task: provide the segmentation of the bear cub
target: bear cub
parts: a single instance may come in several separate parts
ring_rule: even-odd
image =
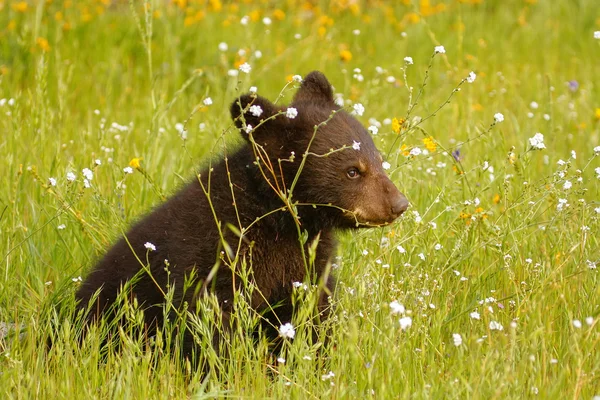
[[[334,231],[390,224],[408,208],[408,202],[387,176],[382,167],[382,158],[367,131],[354,117],[335,104],[331,85],[322,73],[315,71],[306,76],[288,108],[252,94],[243,95],[231,104],[231,115],[246,143],[235,153],[203,170],[194,179],[171,198],[133,226],[105,255],[95,266],[77,291],[78,309],[89,311],[86,317],[89,323],[108,313],[124,284],[136,277],[126,293],[144,309],[144,320],[150,331],[163,323],[164,293],[174,287],[174,306],[188,303],[188,311],[195,312],[197,298],[208,293],[215,294],[221,307],[224,327],[232,310],[234,291],[239,290],[241,281],[234,267],[221,262],[236,253],[246,261],[255,290],[250,302],[253,309],[265,316],[275,335],[280,324],[292,321],[293,309],[291,299],[294,282],[320,282],[324,288],[317,308],[324,318],[327,314],[329,305],[327,298],[334,290],[334,281],[329,272],[336,245]],[[314,261],[307,271],[305,259],[314,240],[318,239]],[[184,335],[183,351],[191,357],[195,342],[190,335]],[[195,290],[184,290],[184,281],[193,275],[198,283]],[[291,203],[283,200],[291,189]],[[299,240],[298,224],[305,240]]]

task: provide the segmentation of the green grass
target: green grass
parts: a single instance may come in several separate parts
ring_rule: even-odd
[[[600,393],[600,280],[594,263],[599,263],[600,159],[593,149],[600,144],[600,42],[593,33],[600,30],[600,16],[596,0],[538,2],[485,0],[476,5],[447,0],[442,11],[429,17],[423,5],[398,2],[362,2],[358,12],[317,1],[321,8],[286,3],[284,20],[275,19],[276,2],[251,2],[217,10],[189,1],[186,12],[170,2],[149,2],[160,13],[146,21],[141,3],[135,1],[135,15],[126,3],[116,2],[109,7],[92,0],[79,2],[0,2],[0,98],[8,100],[0,106],[0,321],[13,324],[24,333],[0,338],[0,393],[3,398],[160,398],[184,397],[303,398],[592,398]],[[390,176],[411,202],[412,208],[392,226],[343,234],[335,271],[339,279],[335,315],[321,331],[336,345],[323,352],[308,344],[301,316],[296,338],[284,346],[285,365],[269,357],[265,341],[256,344],[243,333],[256,321],[239,295],[239,329],[221,371],[207,376],[180,368],[179,360],[123,331],[120,349],[100,350],[100,332],[92,332],[80,346],[76,333],[81,327],[53,309],[59,301],[71,305],[77,277],[85,276],[95,261],[128,226],[192,176],[195,167],[242,143],[228,116],[228,104],[252,85],[270,100],[279,96],[288,76],[322,70],[344,99],[366,106],[362,122],[406,117],[410,96],[402,78],[406,55],[415,60],[405,71],[414,98],[424,89],[408,121],[432,115],[452,94],[451,101],[420,125],[397,134],[385,123],[374,140],[391,165]],[[243,48],[253,71],[233,78],[227,75]],[[406,157],[400,147],[424,149],[423,137],[432,137],[438,146],[432,154]],[[404,305],[413,325],[404,331],[389,305],[394,300]],[[532,151],[527,140],[537,132],[544,133],[546,149]],[[126,175],[123,171],[133,157],[142,157],[142,169]],[[92,188],[84,189],[82,168],[93,168]],[[260,9],[260,19],[241,26],[240,17]],[[187,120],[188,138],[183,142],[174,126]],[[204,18],[186,27],[185,18],[205,9]],[[213,364],[223,360],[207,344],[206,357]],[[478,78],[451,92],[473,70]],[[436,45],[445,45],[446,54],[437,54],[427,69]],[[460,163],[441,149],[460,150]],[[122,311],[135,321],[137,312],[126,304]],[[167,329],[156,341],[170,341],[174,334]],[[409,22],[406,14],[423,12],[419,21]],[[46,337],[56,338],[52,351],[46,351]],[[492,127],[495,113],[502,113],[506,119]],[[340,60],[341,50],[350,50],[352,60]],[[326,14],[334,23],[319,31]],[[452,334],[461,334],[462,344],[454,346]],[[502,331],[489,329],[494,320],[503,326]],[[78,176],[74,183],[65,178],[70,170]],[[265,15],[273,18],[270,27],[260,21]],[[211,311],[198,324],[206,329]],[[218,50],[220,41],[229,44],[226,53]],[[200,107],[207,96],[214,101],[209,107]],[[559,210],[559,199],[566,199],[569,206]],[[364,81],[352,77],[359,67]],[[152,21],[151,41],[145,38]],[[128,129],[110,128],[115,122]],[[483,170],[485,160],[494,170]]]

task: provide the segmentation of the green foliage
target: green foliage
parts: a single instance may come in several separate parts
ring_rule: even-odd
[[[596,266],[600,261],[600,148],[600,60],[599,19],[597,1],[513,2],[490,1],[388,2],[239,2],[153,1],[127,3],[87,0],[79,2],[0,1],[0,183],[0,390],[3,398],[171,398],[175,397],[338,398],[480,398],[567,397],[588,399],[600,394],[600,283]],[[280,353],[272,355],[267,342],[254,334],[261,318],[248,307],[255,290],[247,279],[235,300],[232,322],[220,320],[216,299],[205,298],[196,316],[172,308],[173,291],[166,293],[165,315],[172,317],[151,341],[143,335],[139,308],[123,299],[119,310],[122,326],[98,325],[80,342],[81,324],[73,314],[72,293],[100,254],[137,218],[163,200],[210,160],[230,153],[242,143],[228,115],[229,102],[255,85],[263,96],[288,101],[295,85],[290,77],[317,69],[325,72],[350,110],[356,102],[365,105],[364,126],[380,125],[374,139],[389,167],[390,176],[412,203],[408,212],[391,226],[342,234],[340,252],[331,270],[338,278],[334,315],[321,326],[314,319],[316,286],[297,287],[295,338],[279,338]],[[180,367],[178,323],[194,326],[211,372]],[[212,346],[211,332],[225,330],[224,324],[234,327],[224,346]],[[230,74],[246,61],[253,67],[249,73]],[[545,149],[530,140],[538,131],[543,134]],[[434,47],[444,45],[446,53],[434,55]],[[466,82],[471,70],[478,76],[473,83]]]

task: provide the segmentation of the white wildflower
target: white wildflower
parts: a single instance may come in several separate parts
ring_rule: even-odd
[[[468,83],[473,83],[476,79],[476,75],[472,70],[467,77],[466,79]]]
[[[412,324],[412,318],[408,316],[404,316],[406,317],[400,318],[399,322],[400,326],[401,329],[404,330],[408,329]]]
[[[206,106],[209,106],[213,104],[213,102],[212,98],[208,97],[203,100],[203,104]]]
[[[453,343],[457,347],[461,345],[463,341],[461,335],[457,333],[453,333],[452,335]]]
[[[353,105],[354,112],[358,115],[361,116],[363,115],[365,110],[364,106],[360,103],[357,103]]]
[[[155,245],[149,242],[146,242],[144,245],[145,248],[152,251],[155,251],[156,249]]]
[[[541,149],[539,150],[546,148],[546,147],[544,143],[544,135],[538,132],[531,138],[529,138],[529,142],[533,149]]]
[[[242,72],[246,73],[246,74],[250,73],[251,69],[252,69],[250,65],[246,62],[239,66],[239,70]]]
[[[253,116],[258,117],[261,115],[263,111],[260,105],[252,105],[251,107],[250,105],[249,111]]]
[[[286,113],[286,117],[292,119],[294,119],[298,114],[298,112],[296,108],[290,107],[291,108],[287,108]]]
[[[409,56],[405,57],[404,56],[404,60],[407,65],[412,65],[414,63],[412,57],[407,57]]]
[[[289,323],[282,324],[279,329],[279,336],[282,337],[292,339],[294,338],[296,332],[292,324],[288,322]]]
[[[440,45],[441,46],[436,46],[434,50],[435,54],[445,54],[446,52],[444,46]]]
[[[385,160],[382,164],[383,169],[385,170],[389,170],[391,167],[390,163],[386,161]]]
[[[500,123],[504,121],[504,117],[502,113],[498,113],[494,114],[494,120],[496,123]]]
[[[492,330],[496,330],[501,331],[504,329],[502,325],[499,322],[495,321],[491,321],[489,325],[489,329]]]

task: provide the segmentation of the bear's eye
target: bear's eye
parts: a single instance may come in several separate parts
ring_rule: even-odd
[[[347,176],[352,179],[358,178],[360,175],[360,173],[358,169],[354,167],[353,167],[347,170]]]

